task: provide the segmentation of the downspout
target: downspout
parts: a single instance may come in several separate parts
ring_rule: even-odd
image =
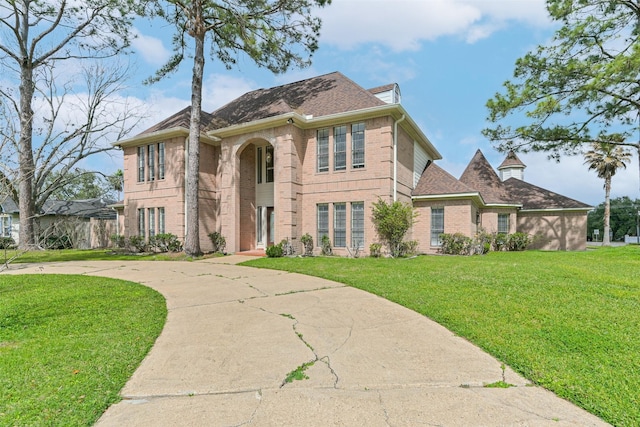
[[[406,116],[403,113],[402,117],[394,122],[393,141],[393,202],[397,201],[397,150],[398,134],[397,129],[398,131],[398,124],[405,120]]]
[[[188,158],[189,152],[188,148],[189,144],[189,138],[188,135],[185,139],[184,146],[185,147],[184,152],[184,182],[183,195],[184,199],[183,222],[183,244],[186,238],[187,222],[188,215],[187,214],[187,199],[186,194],[187,190],[186,185],[187,187],[188,169]]]

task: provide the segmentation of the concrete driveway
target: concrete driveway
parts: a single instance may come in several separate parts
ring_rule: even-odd
[[[421,425],[472,426],[591,426],[606,425],[601,420],[541,388],[533,386],[508,368],[503,372],[500,363],[465,340],[419,314],[371,294],[333,282],[297,274],[235,266],[247,257],[230,256],[193,262],[73,262],[23,266],[15,264],[5,274],[36,273],[84,274],[125,279],[153,287],[165,296],[168,309],[167,324],[153,348],[121,392],[123,400],[109,408],[97,423],[99,427],[124,426],[413,426]],[[287,375],[302,366],[306,379],[286,382]],[[516,386],[505,389],[483,387],[503,379]]]

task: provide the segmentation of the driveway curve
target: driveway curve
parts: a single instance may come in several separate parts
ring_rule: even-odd
[[[17,265],[1,274],[82,274],[117,278],[145,284],[165,295],[168,311],[167,323],[149,354],[122,390],[122,401],[110,407],[95,425],[99,426],[408,426],[427,425],[450,426],[601,426],[607,423],[547,391],[531,384],[467,341],[418,313],[368,293],[334,282],[298,274],[250,268],[234,265],[248,257],[229,256],[192,262],[147,262],[96,261]],[[504,389],[484,386],[502,380],[515,386]]]

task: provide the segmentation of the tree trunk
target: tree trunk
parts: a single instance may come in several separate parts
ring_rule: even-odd
[[[198,256],[202,254],[200,246],[199,233],[199,152],[202,93],[202,86],[204,66],[204,33],[196,32],[194,37],[195,41],[195,51],[192,81],[192,97],[191,106],[190,129],[188,144],[187,174],[186,193],[186,232],[184,250],[187,255],[192,256]]]
[[[609,173],[605,178],[605,204],[604,221],[604,225],[603,246],[611,246],[610,237],[610,200],[611,180],[612,178]]]
[[[28,11],[24,9],[20,39],[26,44],[23,46],[20,67],[20,118],[19,157],[18,185],[19,197],[19,220],[20,224],[19,235],[19,249],[26,249],[35,243],[34,225],[35,207],[33,196],[33,184],[35,169],[32,146],[33,124],[33,117],[32,102],[34,94],[33,67],[26,46],[29,28]],[[24,8],[28,7],[25,3]]]

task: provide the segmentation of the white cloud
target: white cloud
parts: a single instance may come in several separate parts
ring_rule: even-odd
[[[155,67],[159,67],[165,64],[171,56],[171,52],[167,49],[165,47],[162,40],[155,37],[142,34],[139,30],[135,30],[136,38],[133,39],[132,43],[132,47],[141,55],[145,62]]]
[[[234,77],[231,75],[211,74],[205,77],[203,84],[203,110],[211,112],[233,100],[247,92],[253,90],[258,86],[253,81],[240,77]]]
[[[443,36],[458,36],[470,43],[486,37],[513,21],[532,26],[548,26],[550,22],[546,12],[544,0],[381,0],[334,0],[331,5],[317,12],[324,22],[321,32],[323,41],[347,50],[352,49],[366,43],[377,43],[388,47],[395,51],[417,51],[423,41],[432,41]]]

